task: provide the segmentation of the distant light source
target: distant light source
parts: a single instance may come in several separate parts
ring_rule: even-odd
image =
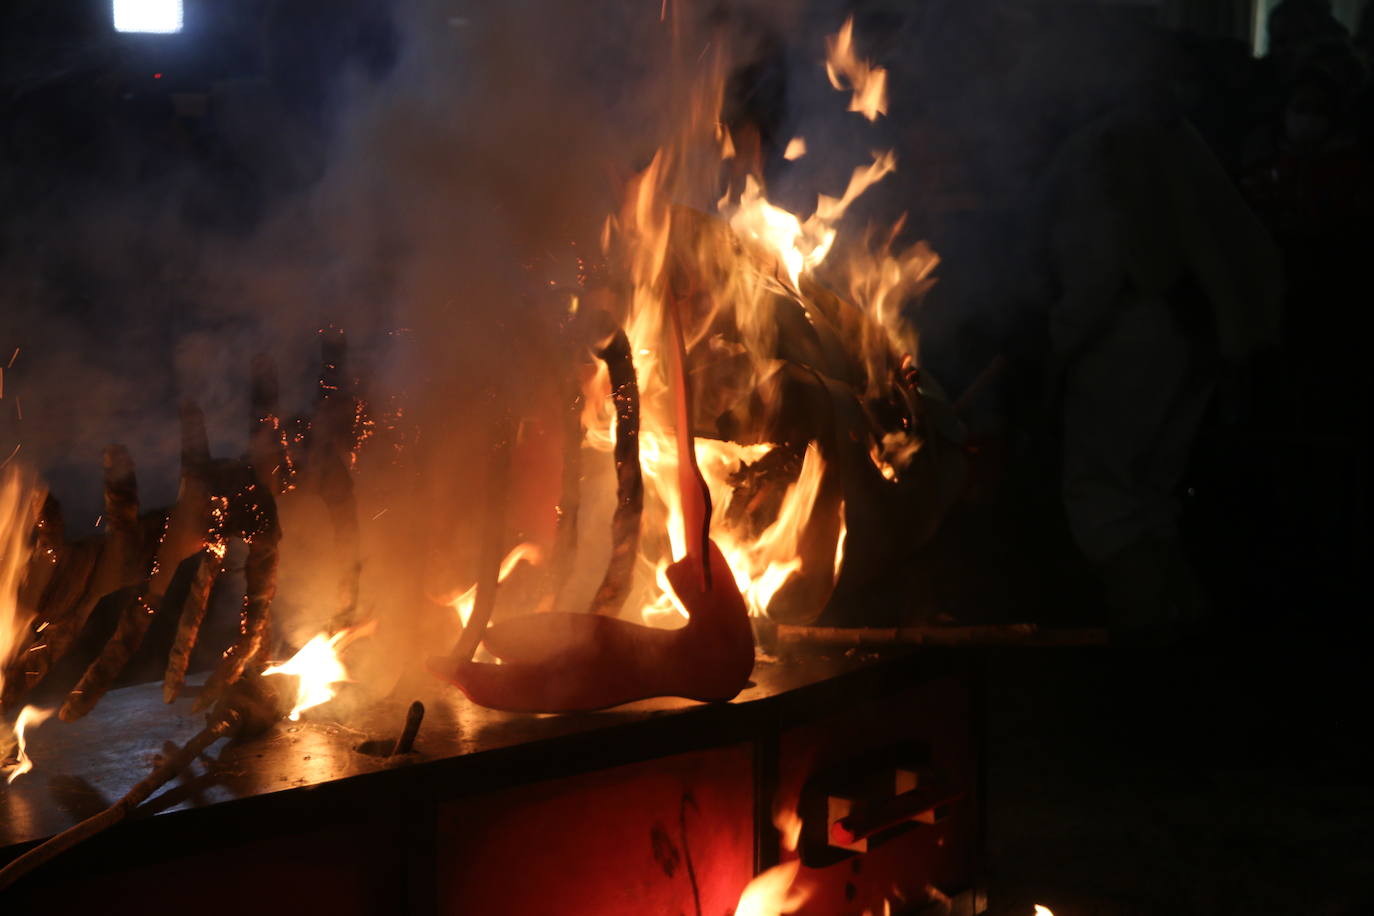
[[[182,0],[112,0],[114,27],[119,32],[160,33],[164,34],[181,32],[183,25],[183,17]]]

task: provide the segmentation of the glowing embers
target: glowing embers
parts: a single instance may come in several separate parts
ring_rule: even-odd
[[[332,635],[319,634],[306,643],[291,659],[263,670],[263,676],[290,675],[298,678],[297,695],[289,717],[293,721],[299,720],[301,712],[332,700],[337,695],[336,687],[351,680],[341,657],[342,650],[356,640],[372,634],[375,630],[375,622],[342,630]]]
[[[183,0],[112,0],[113,26],[118,32],[168,34],[181,32],[183,25]]]

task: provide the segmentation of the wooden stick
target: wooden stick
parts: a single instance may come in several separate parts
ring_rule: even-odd
[[[617,475],[617,500],[612,522],[612,552],[606,571],[592,601],[590,612],[614,615],[619,612],[629,592],[639,543],[643,505],[643,485],[639,454],[639,393],[630,345],[624,330],[617,329],[607,344],[595,353],[608,367],[616,413],[616,435],[614,458]]]
[[[388,756],[404,755],[411,752],[424,716],[425,709],[423,703],[417,700],[413,702],[408,709],[404,727]]]
[[[108,691],[141,644],[156,612],[156,607],[141,594],[130,595],[123,601],[115,631],[89,666],[77,684],[70,692],[59,712],[59,718],[69,723],[85,716]]]
[[[463,629],[451,658],[454,663],[471,661],[482,640],[494,609],[496,593],[499,583],[499,570],[504,555],[505,517],[514,442],[514,425],[507,405],[498,400],[496,404],[497,416],[489,459],[487,494],[474,605],[467,625]]]
[[[227,688],[239,680],[250,666],[258,661],[263,652],[270,623],[271,607],[277,587],[278,549],[280,537],[274,515],[271,528],[251,536],[245,567],[245,594],[240,623],[240,635],[205,684],[195,706],[197,712],[217,702]]]
[[[147,575],[144,531],[138,519],[138,498],[134,463],[124,446],[109,446],[103,453],[105,499],[103,516],[108,525],[108,534],[77,543],[69,553],[72,564],[57,571],[46,595],[37,626],[43,626],[40,636],[14,661],[22,667],[23,678],[6,679],[5,705],[16,704],[27,690],[39,683],[75,643],[95,606],[107,595],[138,582]]]
[[[813,647],[872,649],[899,646],[957,647],[1023,646],[1089,646],[1106,645],[1108,641],[1106,630],[1098,628],[1064,629],[1043,629],[1034,624],[1014,624],[962,626],[919,626],[892,628],[850,628],[777,625],[775,638],[778,648]]]
[[[230,689],[207,718],[207,725],[180,748],[168,757],[124,796],[107,809],[50,838],[0,869],[0,893],[21,877],[66,850],[125,819],[156,791],[184,770],[192,761],[220,738],[248,739],[267,732],[285,713],[286,701],[265,678],[257,677],[239,682]]]
[[[122,821],[154,792],[174,778],[213,743],[235,731],[244,718],[239,711],[231,708],[226,710],[157,767],[150,774],[110,807],[54,836],[14,860],[0,870],[0,892],[6,890],[20,878],[68,849]]]
[[[208,606],[209,599],[221,568],[221,558],[215,551],[207,549],[198,559],[196,569],[181,611],[175,640],[169,654],[167,666],[164,677],[164,701],[170,703],[176,699],[184,685],[192,652],[196,643]]]

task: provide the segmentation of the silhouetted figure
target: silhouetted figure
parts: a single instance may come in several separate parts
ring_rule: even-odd
[[[1151,641],[1170,638],[1199,620],[1206,607],[1182,550],[1178,528],[1180,480],[1223,361],[1240,363],[1277,342],[1281,283],[1278,252],[1200,136],[1185,120],[1150,103],[1119,108],[1078,130],[1061,148],[1052,167],[1052,252],[1061,291],[1050,312],[1050,336],[1062,392],[1063,454],[1061,495],[1077,546],[1099,567],[1106,588],[1111,627],[1124,639]]]

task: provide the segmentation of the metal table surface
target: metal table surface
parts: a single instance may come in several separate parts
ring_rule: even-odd
[[[281,721],[266,735],[241,743],[221,742],[150,800],[126,828],[211,818],[246,823],[366,806],[386,805],[388,797],[435,791],[447,795],[481,792],[745,740],[843,705],[856,694],[895,688],[948,671],[951,652],[924,651],[880,658],[873,656],[798,657],[783,661],[760,657],[749,687],[730,703],[710,704],[660,697],[596,713],[552,715],[502,713],[471,704],[455,689],[434,681],[428,695],[375,699],[348,696],[303,714],[301,722]],[[104,808],[149,773],[155,758],[201,729],[204,717],[192,714],[190,697],[164,705],[159,683],[112,690],[91,715],[72,724],[52,719],[30,732],[27,747],[35,768],[0,790],[0,861]],[[365,740],[394,741],[410,700],[423,699],[427,711],[413,754],[388,759],[357,750]]]

